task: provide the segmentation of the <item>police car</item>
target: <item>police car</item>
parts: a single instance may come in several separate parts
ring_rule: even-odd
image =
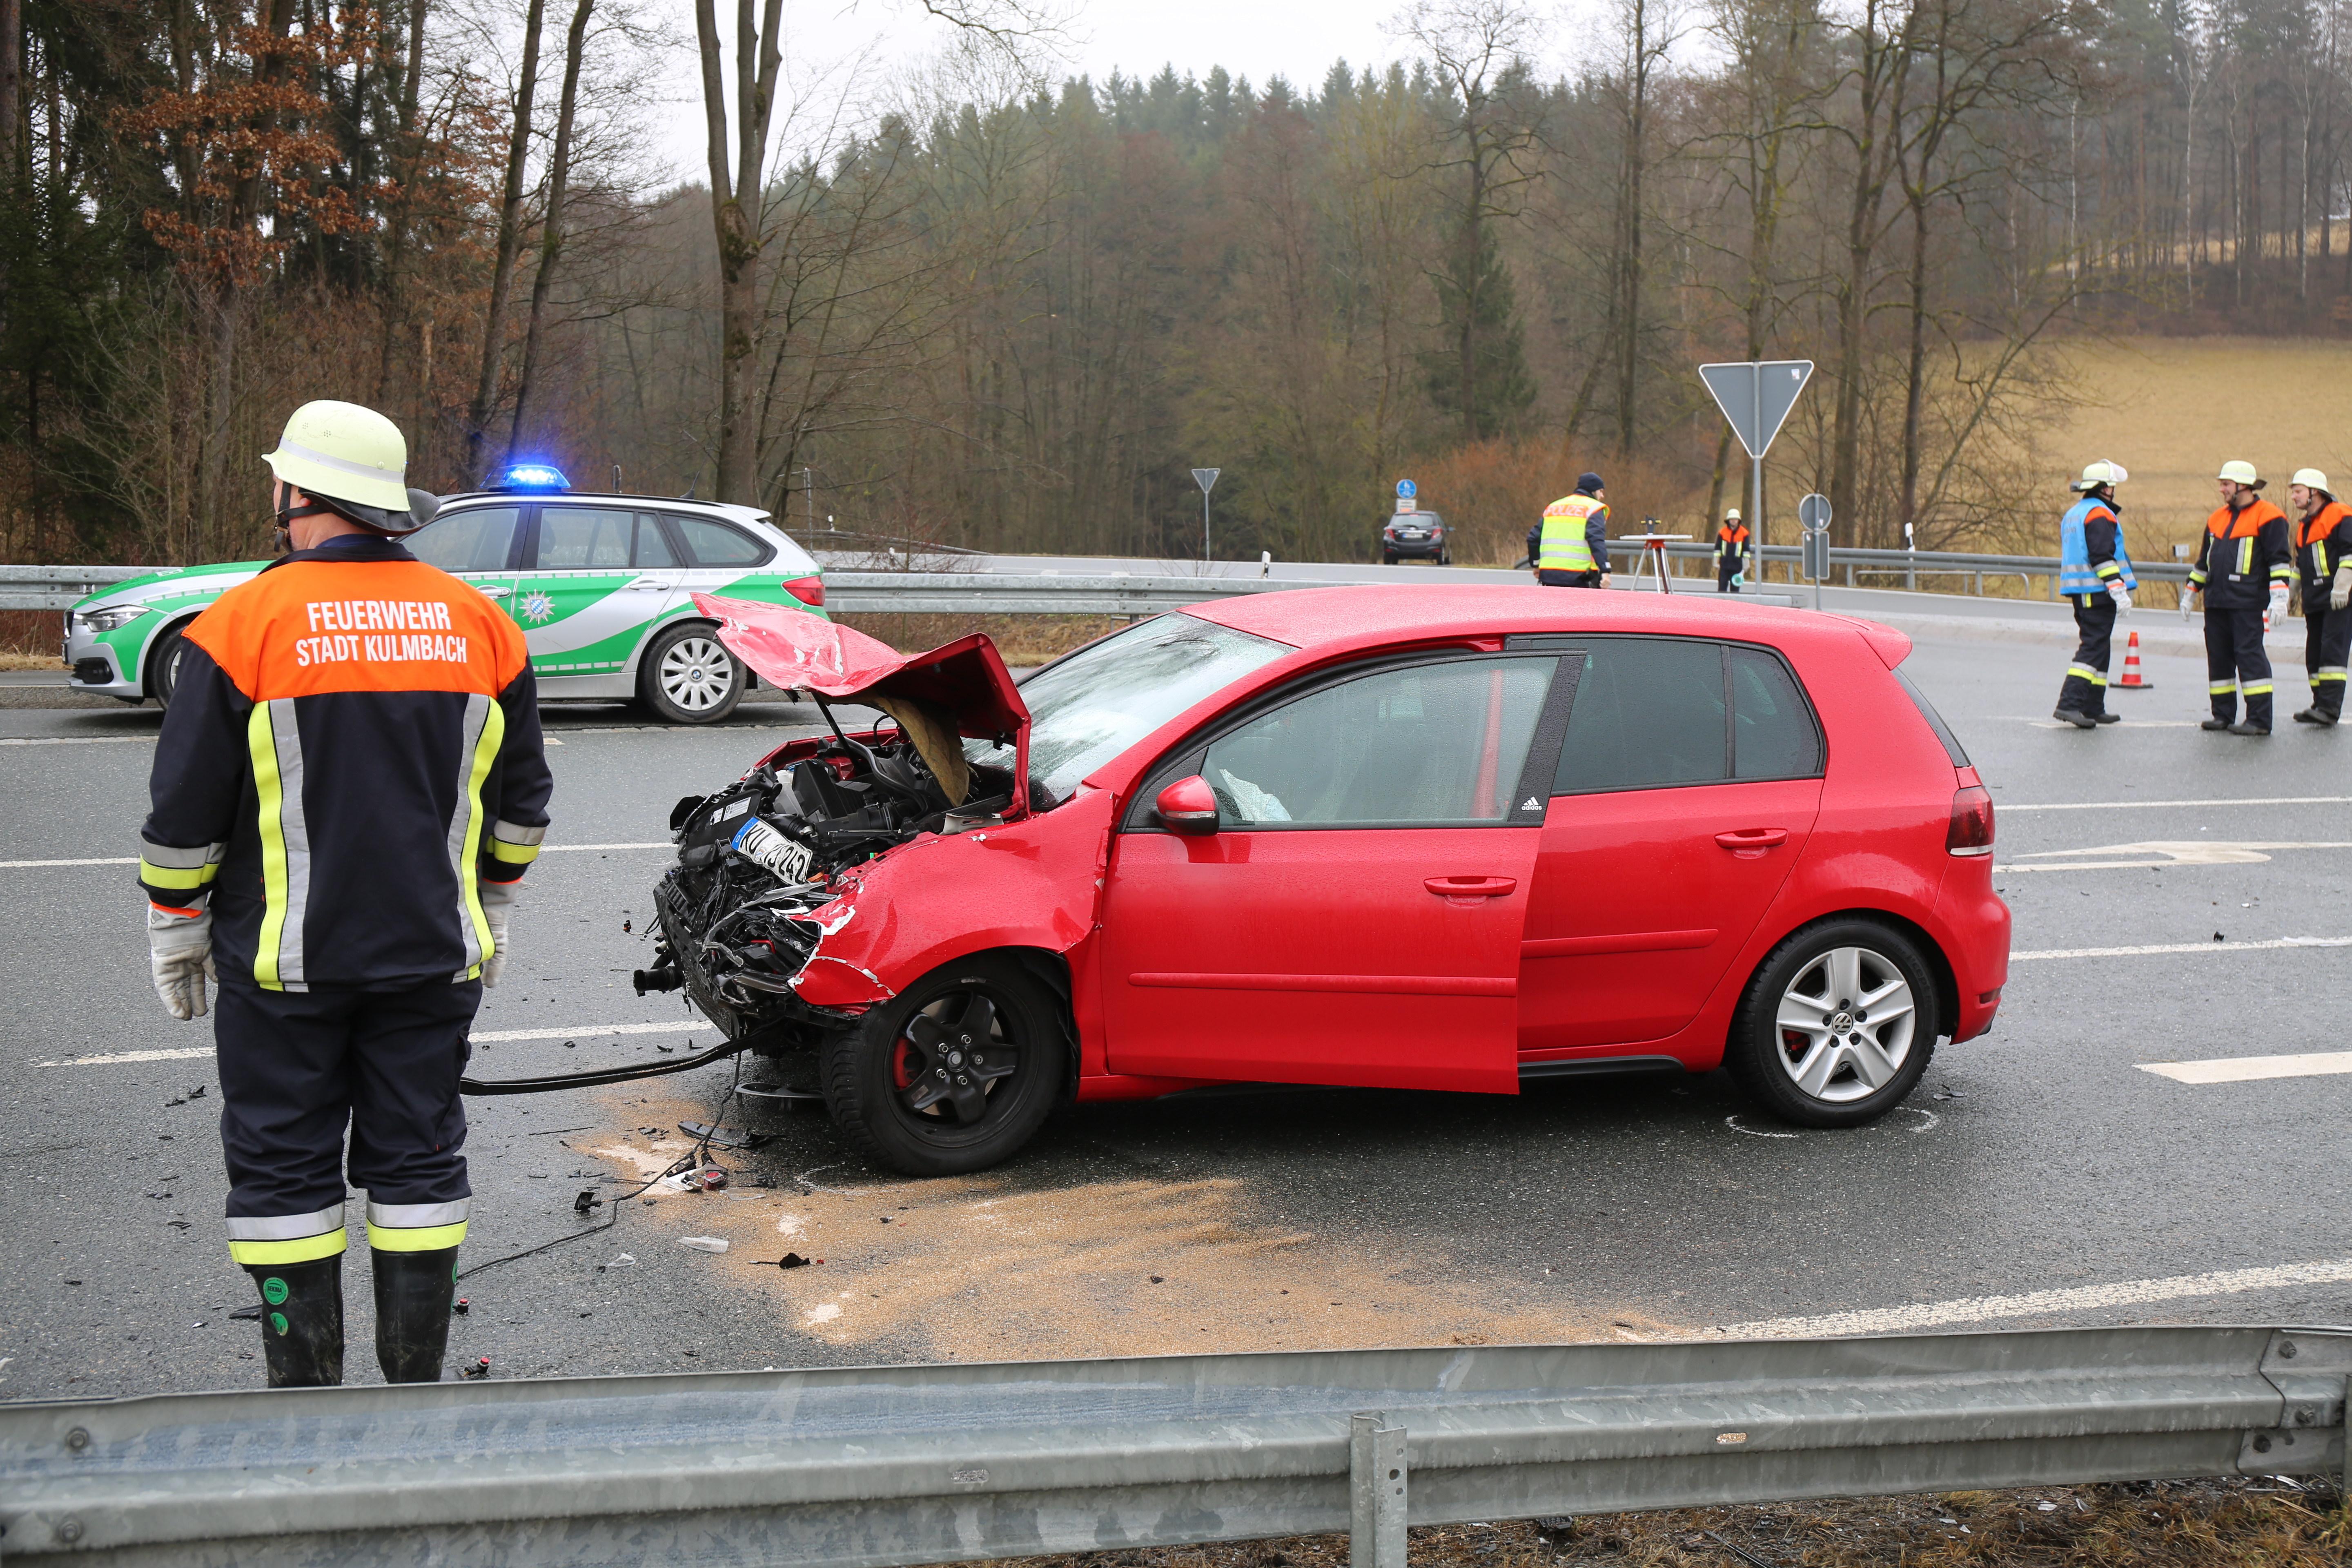
[[[712,723],[730,712],[752,678],[719,642],[692,600],[697,592],[796,607],[823,616],[822,567],[755,508],[644,496],[575,492],[554,468],[532,463],[509,468],[491,490],[447,497],[432,522],[403,541],[415,555],[467,581],[501,605],[523,631],[541,698],[636,699],[661,719],[677,723]],[[163,570],[118,584],[79,601],[66,616],[64,653],[72,689],[137,701],[170,702],[184,627],[219,595],[269,564],[253,561]]]

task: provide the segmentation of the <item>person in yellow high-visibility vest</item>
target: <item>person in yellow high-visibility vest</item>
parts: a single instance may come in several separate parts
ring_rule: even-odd
[[[1539,584],[1555,586],[1609,587],[1610,576],[1606,528],[1609,516],[1602,477],[1591,471],[1580,475],[1574,493],[1550,503],[1529,537],[1530,556]]]

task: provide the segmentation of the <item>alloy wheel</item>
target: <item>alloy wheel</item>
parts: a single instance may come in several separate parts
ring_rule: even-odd
[[[1776,1008],[1777,1058],[1797,1089],[1817,1101],[1838,1105],[1865,1099],[1894,1080],[1910,1056],[1918,1019],[1916,999],[1900,968],[1888,957],[1866,947],[1831,948],[1807,963],[1790,981]]]
[[[663,694],[678,708],[690,713],[710,710],[726,696],[734,682],[730,657],[713,637],[698,635],[678,638],[663,653],[657,675]]]
[[[904,1111],[934,1123],[969,1129],[985,1120],[994,1107],[1009,1102],[1022,1060],[1021,1043],[1008,1035],[1006,1013],[983,987],[971,986],[935,1001],[910,1016],[894,1044],[890,1081]]]

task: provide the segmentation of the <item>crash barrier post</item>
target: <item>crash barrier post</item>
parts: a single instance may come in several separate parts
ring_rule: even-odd
[[[0,1549],[10,1562],[68,1553],[111,1568],[189,1564],[271,1568],[432,1563],[558,1568],[595,1561],[861,1568],[1349,1531],[1358,1568],[1402,1568],[1403,1526],[1828,1497],[2340,1470],[2352,1330],[2186,1326],[1889,1336],[1317,1352],[254,1391],[0,1405]]]
[[[1055,614],[1140,616],[1212,599],[1337,584],[1329,581],[1216,575],[1082,575],[997,572],[968,573],[833,571],[825,574],[826,608],[838,611],[961,614]],[[63,611],[93,590],[152,570],[136,567],[0,565],[0,609]],[[1917,552],[1915,564],[1921,575],[1973,574],[1979,587],[1985,572],[2057,578],[2056,558]],[[1906,570],[1915,563],[1915,552],[1832,548],[1831,569],[1844,568],[1851,587],[1857,571]],[[2189,567],[2182,563],[2134,563],[2141,580],[2185,582]],[[1675,542],[1664,546],[1670,556],[1711,559],[1713,547],[1704,542]],[[1764,546],[1762,561],[1787,563],[1793,581],[1800,546]]]

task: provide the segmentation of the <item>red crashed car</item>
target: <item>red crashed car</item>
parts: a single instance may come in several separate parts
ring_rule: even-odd
[[[705,600],[729,647],[768,680],[887,715],[780,747],[731,786],[678,804],[679,861],[660,886],[661,955],[640,989],[682,988],[738,1046],[808,1061],[836,1122],[867,1154],[909,1173],[969,1172],[1011,1155],[1062,1101],[1157,1096],[1215,1082],[1256,1081],[1514,1093],[1530,1079],[1633,1068],[1728,1069],[1769,1110],[1803,1126],[1853,1126],[1895,1107],[1919,1080],[1937,1038],[1969,1040],[1990,1026],[2008,969],[2010,913],[1991,888],[1992,805],[1955,739],[1899,670],[1909,639],[1866,621],[1734,602],[1500,587],[1358,587],[1272,592],[1131,625],[1014,683],[984,637],[908,658],[825,621],[744,602]]]

